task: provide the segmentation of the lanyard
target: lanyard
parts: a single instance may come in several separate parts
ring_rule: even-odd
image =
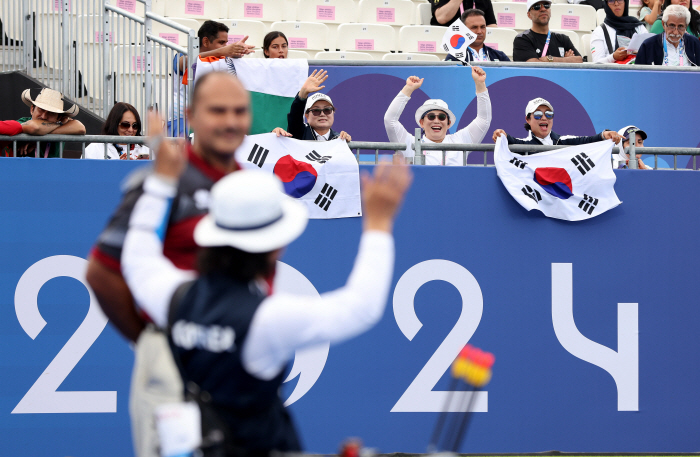
[[[480,61],[488,61],[488,57],[485,52],[483,46],[482,47],[480,51],[475,51],[470,47],[467,48],[471,54],[473,58],[473,60]],[[483,52],[484,58],[482,59],[480,55],[481,52]]]
[[[669,61],[667,45],[666,36],[665,32],[662,37],[664,48],[664,53],[663,66],[669,66]],[[679,54],[679,66],[684,66],[683,58],[684,50],[684,46],[683,39],[682,36],[677,49]]]
[[[463,14],[464,12],[464,7],[463,3],[460,3],[460,13]],[[473,9],[476,9],[476,5],[475,0],[473,0]]]
[[[546,40],[542,54],[542,57],[544,57],[547,53],[550,41],[551,35],[551,31],[548,31],[547,37]]]

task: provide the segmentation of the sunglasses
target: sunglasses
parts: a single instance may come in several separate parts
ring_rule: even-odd
[[[334,112],[334,108],[332,107],[324,107],[323,109],[315,108],[309,109],[305,112],[308,113],[306,114],[311,113],[315,116],[320,116],[322,112],[323,113],[327,116]]]
[[[539,11],[541,7],[544,7],[546,9],[550,9],[551,5],[550,3],[540,3],[533,5],[532,8],[530,8],[536,11]]]
[[[444,113],[434,114],[436,113],[429,113],[424,116],[430,121],[431,121],[435,120],[436,116],[440,121],[444,121],[447,119],[447,115]]]
[[[134,123],[132,124],[126,121],[122,121],[124,122],[120,122],[119,126],[123,128],[124,129],[129,129],[130,127],[137,131],[140,130],[140,124],[138,123]]]
[[[543,115],[548,119],[553,119],[554,115],[553,111],[547,111],[544,112],[540,111],[535,111],[532,115],[534,119],[539,120],[543,117]]]

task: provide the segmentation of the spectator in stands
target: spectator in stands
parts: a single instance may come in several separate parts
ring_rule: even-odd
[[[646,29],[650,31],[652,26],[660,15],[662,0],[641,0],[643,5],[638,11],[638,16],[645,24]]]
[[[263,47],[263,51],[265,58],[287,58],[288,52],[288,41],[284,33],[277,31],[273,31],[264,36]]]
[[[581,55],[573,45],[569,37],[563,34],[551,32],[549,28],[551,2],[547,0],[527,0],[527,13],[532,22],[532,28],[517,35],[513,44],[513,60],[521,62],[556,62],[579,63],[583,62]]]
[[[472,77],[475,83],[477,102],[477,117],[469,125],[453,134],[447,134],[449,127],[454,125],[456,118],[445,102],[439,99],[428,100],[415,112],[415,122],[425,131],[421,139],[422,143],[480,143],[488,130],[492,118],[490,97],[485,82],[486,74],[481,68],[472,66]],[[401,115],[413,92],[422,86],[423,78],[412,76],[406,80],[406,85],[393,100],[384,116],[384,122],[389,141],[409,144],[413,142],[414,136],[407,131],[399,121]],[[424,151],[425,165],[438,165],[459,166],[463,165],[464,157],[462,151],[445,151],[445,164],[442,160],[443,151]],[[408,147],[404,154],[408,157],[414,156],[412,150]]]
[[[686,66],[697,66],[700,61],[700,40],[685,32],[692,16],[686,7],[679,5],[669,5],[663,12],[663,23],[664,33],[647,39],[639,49],[635,63],[643,65]]]
[[[497,22],[492,5],[491,0],[432,0],[431,10],[432,14],[430,25],[437,26],[448,26],[460,18],[460,12],[463,13],[468,9],[477,9],[483,12],[487,26],[497,27]]]
[[[634,33],[647,34],[646,26],[636,18],[628,15],[629,0],[608,0],[604,7],[606,15],[605,21],[594,30],[591,36],[591,54],[595,63],[625,63],[631,59],[633,54],[627,52],[627,47]]]
[[[114,105],[102,127],[102,135],[117,136],[141,136],[141,130],[142,126],[140,117],[135,107],[127,103],[119,102]],[[106,154],[105,153],[105,148],[103,143],[92,143],[85,148],[85,158],[90,159],[110,159],[133,160],[144,159],[146,160],[150,158],[150,151],[145,145],[131,144],[108,144]]]
[[[322,69],[314,70],[304,83],[292,103],[287,117],[288,121],[288,132],[278,127],[272,131],[279,136],[286,136],[301,140],[329,141],[339,138],[351,142],[351,137],[345,130],[338,133],[332,129],[334,117],[335,108],[329,96],[321,93],[309,95],[324,88],[323,83],[328,77],[327,72]],[[306,119],[306,125],[302,119]]]
[[[31,116],[18,119],[22,126],[23,132],[32,135],[42,136],[49,134],[76,135],[84,135],[87,131],[80,121],[73,119],[79,112],[77,105],[67,102],[60,92],[46,88],[26,89],[21,96],[22,101],[29,106]],[[38,152],[34,141],[18,145],[18,156],[27,156],[56,158],[60,157],[60,143],[40,143]]]
[[[478,9],[468,9],[461,15],[461,20],[476,36],[476,40],[468,47],[467,62],[476,61],[511,61],[503,52],[484,45],[487,29],[484,12]],[[458,61],[452,54],[448,54],[445,60],[452,61]],[[469,64],[463,61],[464,66]]]
[[[691,19],[687,27],[686,32],[696,37],[700,38],[700,13],[693,7],[692,0],[665,0],[661,8],[659,15],[649,31],[652,33],[660,34],[664,32],[662,21],[662,15],[666,8],[671,5],[681,5],[689,10]]]
[[[621,136],[622,144],[621,146],[623,149],[629,147],[630,143],[629,138],[631,132],[635,132],[635,147],[644,147],[644,142],[647,138],[647,133],[635,126],[631,125],[623,128],[618,131],[619,135]],[[629,165],[629,159],[627,154],[622,149],[619,153],[620,164],[619,168],[627,168]],[[635,154],[637,159],[638,169],[645,169],[650,170],[654,168],[645,165],[641,158],[641,154]]]
[[[253,52],[254,46],[246,44],[247,36],[234,43],[228,43],[228,33],[229,29],[225,24],[207,19],[198,30],[199,46],[199,58],[211,57],[226,58],[239,58]],[[181,83],[173,85],[174,89],[174,103],[172,109],[180,116],[173,122],[169,114],[168,135],[173,136],[184,136],[184,124],[185,96],[187,89],[188,67],[187,56],[179,54],[173,59],[173,69],[175,74],[182,78]],[[196,60],[192,65],[192,69],[196,73]]]
[[[606,130],[599,134],[592,136],[561,136],[552,131],[554,113],[552,105],[546,100],[542,98],[536,98],[527,103],[526,110],[526,122],[524,127],[528,132],[528,137],[521,139],[515,138],[507,134],[504,130],[500,129],[495,130],[493,134],[493,140],[495,143],[500,135],[507,135],[508,144],[556,145],[573,145],[584,144],[611,139],[616,143],[620,141],[621,137],[617,132]]]

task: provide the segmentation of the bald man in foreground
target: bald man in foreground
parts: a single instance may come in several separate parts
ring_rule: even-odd
[[[183,386],[173,362],[171,353],[163,334],[152,326],[150,317],[136,307],[132,295],[121,274],[121,258],[123,244],[134,205],[143,192],[143,183],[146,173],[138,171],[130,179],[122,201],[99,238],[91,253],[86,277],[104,312],[116,328],[128,339],[136,343],[136,356],[131,388],[130,411],[135,452],[138,457],[158,457],[158,442],[153,419],[153,408],[160,403],[177,401],[182,398]],[[250,96],[237,79],[227,73],[218,72],[208,74],[201,78],[195,88],[191,104],[186,113],[191,127],[195,134],[196,144],[187,146],[188,165],[178,181],[177,194],[173,200],[167,227],[164,232],[164,254],[177,267],[184,270],[195,270],[197,249],[193,236],[194,225],[208,212],[209,192],[214,183],[229,173],[238,170],[233,156],[251,127]],[[148,145],[158,150],[158,144]]]

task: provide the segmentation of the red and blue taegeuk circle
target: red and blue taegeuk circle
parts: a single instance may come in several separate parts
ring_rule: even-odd
[[[453,48],[457,49],[461,48],[464,43],[465,43],[465,39],[462,35],[456,34],[450,38],[450,43]]]
[[[571,178],[567,171],[563,168],[547,167],[543,167],[535,169],[534,179],[546,192],[560,199],[566,200],[573,195],[573,190]]]
[[[316,171],[311,164],[296,160],[289,155],[286,155],[279,159],[275,165],[273,171],[282,181],[286,194],[296,198],[302,197],[312,190],[316,182],[318,176]]]

